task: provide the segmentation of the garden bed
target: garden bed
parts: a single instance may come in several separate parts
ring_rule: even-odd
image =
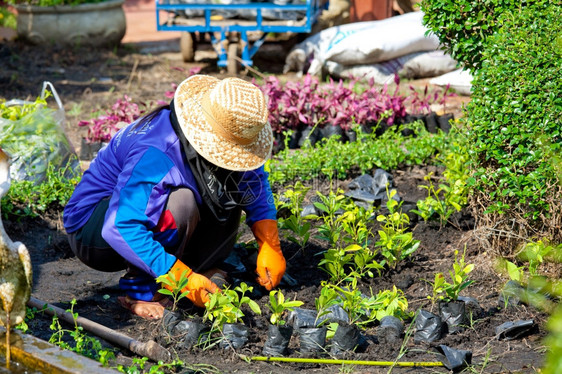
[[[365,293],[391,289],[395,286],[404,292],[411,312],[421,309],[437,311],[426,297],[431,294],[435,273],[442,272],[446,277],[452,268],[455,250],[466,253],[465,262],[476,265],[469,277],[475,282],[462,292],[463,296],[474,298],[478,303],[467,326],[461,333],[447,334],[432,343],[415,343],[413,337],[392,343],[380,341],[380,327],[375,323],[362,332],[363,342],[355,353],[347,352],[341,357],[355,360],[441,362],[441,357],[433,353],[441,344],[454,349],[471,351],[475,372],[533,372],[542,365],[544,349],[542,339],[545,335],[545,314],[530,306],[504,304],[499,294],[507,279],[495,271],[495,255],[487,251],[482,235],[473,230],[474,221],[467,210],[454,215],[452,224],[442,225],[417,219],[412,213],[410,228],[414,238],[421,242],[416,252],[394,269],[359,282],[358,288]],[[248,343],[236,351],[218,348],[184,350],[171,343],[160,322],[148,322],[132,315],[118,305],[117,297],[122,295],[117,283],[122,273],[102,273],[89,269],[71,255],[62,226],[60,212],[52,211],[39,218],[4,221],[5,227],[11,238],[25,243],[32,257],[34,276],[33,297],[66,309],[76,300],[73,312],[142,341],[155,340],[178,354],[178,358],[194,369],[199,363],[201,369],[223,372],[264,372],[291,373],[297,371],[320,373],[347,372],[388,372],[388,367],[377,368],[348,365],[265,363],[244,361],[238,355],[261,356],[268,328],[267,294],[256,285],[254,298],[264,313],[261,317],[248,313],[244,320],[250,331]],[[220,76],[213,61],[199,61],[193,64],[182,63],[180,53],[149,56],[129,51],[102,51],[100,55],[81,51],[37,50],[15,44],[0,45],[0,63],[7,68],[0,72],[0,96],[7,99],[32,97],[37,94],[43,80],[49,80],[56,86],[64,103],[71,127],[85,117],[90,118],[93,110],[105,110],[125,94],[144,102],[160,100],[191,68],[203,68],[200,72]],[[325,241],[316,238],[317,226],[313,225],[311,239],[303,252],[291,241],[282,239],[282,246],[288,261],[287,273],[297,284],[282,283],[281,288],[286,297],[303,301],[303,308],[314,309],[314,300],[319,295],[320,282],[329,278],[317,265],[321,257],[317,254],[329,249]],[[426,197],[426,191],[419,188],[427,174],[439,176],[441,170],[433,166],[401,166],[390,172],[399,195],[406,202],[413,203]],[[533,320],[537,327],[528,335],[512,340],[498,339],[495,329],[506,321]],[[49,316],[37,314],[29,321],[30,333],[47,341],[53,333]],[[335,188],[327,180],[315,179],[310,184],[309,199],[317,189],[326,194]],[[115,365],[132,366],[134,355],[119,349]],[[301,357],[298,336],[294,333],[286,357]],[[85,128],[69,127],[69,137],[77,147],[85,133]],[[458,118],[461,100],[452,98],[451,110]],[[415,372],[447,372],[444,368],[416,368]],[[247,229],[240,238],[242,242],[251,240],[251,235]],[[272,65],[265,51],[261,56],[265,62],[263,66]],[[345,191],[351,178],[338,182]],[[412,372],[411,368],[394,368],[395,372]],[[284,187],[275,185],[276,192],[283,192]],[[297,79],[293,76],[283,76],[284,80]],[[255,60],[259,67],[261,57],[257,55]],[[252,277],[245,280],[250,285]]]
[[[470,230],[473,220],[467,215],[460,215],[459,221],[460,230],[452,226],[441,227],[433,223],[416,222],[413,226],[413,236],[422,243],[414,255],[393,271],[360,284],[362,292],[390,289],[394,285],[405,292],[411,311],[421,308],[431,310],[427,297],[431,292],[431,282],[436,272],[448,272],[454,259],[454,249],[467,248],[466,261],[476,265],[471,277],[476,282],[463,293],[478,300],[479,307],[471,317],[471,326],[460,333],[445,336],[432,343],[415,344],[412,337],[402,345],[402,341],[392,344],[380,344],[378,336],[378,327],[374,326],[362,332],[366,342],[354,353],[347,353],[344,358],[359,360],[393,361],[398,358],[401,348],[407,348],[407,352],[399,361],[439,362],[442,358],[430,352],[442,344],[455,349],[471,351],[474,368],[484,368],[484,372],[534,372],[542,363],[541,340],[545,334],[543,323],[546,316],[534,308],[522,305],[505,307],[500,298],[500,293],[505,281],[496,274],[493,268],[494,257],[484,252],[478,242],[477,234]],[[70,308],[70,300],[78,300],[73,312],[142,341],[154,339],[166,347],[169,340],[160,322],[149,322],[133,316],[119,306],[116,298],[121,295],[118,285],[120,273],[105,274],[91,270],[69,254],[69,248],[63,233],[57,226],[56,221],[47,219],[33,222],[10,222],[5,225],[13,238],[25,242],[30,250],[34,264],[35,280],[33,296],[63,308]],[[314,299],[318,296],[320,281],[327,278],[326,274],[317,268],[318,258],[317,253],[326,249],[325,243],[313,239],[302,255],[297,245],[287,241],[281,243],[288,261],[287,273],[298,283],[292,287],[283,282],[281,289],[287,297],[303,301],[303,307],[314,309]],[[330,373],[338,369],[329,365],[248,363],[239,358],[233,350],[214,347],[207,350],[197,348],[187,351],[173,345],[167,347],[177,349],[178,357],[186,363],[212,365],[222,372],[245,372],[272,371],[280,373],[289,373],[300,370]],[[249,342],[236,353],[261,356],[268,326],[267,293],[254,295],[265,315],[244,318],[250,330]],[[540,328],[536,333],[512,341],[498,340],[495,329],[505,322],[533,319]],[[413,170],[397,170],[395,176],[397,190],[404,196],[415,197],[416,187],[427,168]],[[32,334],[48,341],[53,332],[49,328],[51,317],[38,315],[29,323]],[[288,357],[300,357],[298,341],[295,333],[289,346]],[[119,353],[117,361],[126,366],[132,365],[131,356],[127,351]],[[354,370],[360,372],[378,372],[376,368],[355,366]],[[434,372],[437,368],[420,369],[416,372]],[[247,233],[241,239],[251,239],[251,234]],[[251,278],[244,280],[251,284]]]

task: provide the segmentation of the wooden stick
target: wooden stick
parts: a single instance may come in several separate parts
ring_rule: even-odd
[[[85,318],[79,316],[75,319],[72,313],[30,296],[30,299],[27,304],[30,307],[34,307],[41,311],[44,311],[51,316],[55,316],[70,324],[76,324],[88,331],[100,337],[113,344],[123,347],[140,356],[148,358],[156,362],[171,362],[171,353],[155,341],[141,342],[107,327]]]

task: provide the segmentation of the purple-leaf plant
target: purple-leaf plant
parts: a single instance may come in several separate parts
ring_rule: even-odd
[[[446,86],[442,93],[440,88],[436,88],[430,92],[426,84],[422,94],[412,86],[409,87],[411,92],[408,98],[408,105],[411,109],[411,114],[427,114],[431,112],[431,105],[436,103],[445,106],[447,99],[451,97],[458,96],[454,93],[449,91],[450,89],[449,85]]]
[[[130,96],[124,95],[124,99],[118,99],[116,103],[104,114],[88,121],[84,120],[79,121],[78,126],[84,127],[88,127],[88,132],[85,138],[88,143],[101,142],[108,142],[119,129],[133,122],[149,111],[151,107],[168,105],[169,101],[159,100],[155,103],[151,103],[148,105],[144,103],[137,104],[132,102]],[[166,99],[172,99],[178,86],[176,83],[171,83],[171,91],[166,91],[164,95]],[[187,71],[187,77],[200,73],[201,67],[193,67]],[[171,68],[183,72],[185,69],[178,67]]]
[[[117,131],[140,117],[146,111],[145,109],[141,110],[138,104],[132,102],[131,98],[125,94],[123,99],[119,99],[105,114],[88,121],[83,120],[79,121],[78,126],[85,127],[89,129],[85,140],[90,143],[97,142],[108,142]],[[140,105],[146,107],[145,103]]]
[[[354,81],[350,82],[348,87],[345,87],[341,79],[337,84],[330,78],[330,82],[323,87],[325,104],[324,108],[326,115],[326,123],[334,126],[338,126],[345,130],[349,130],[355,119],[355,110],[357,107],[357,97],[353,90]]]
[[[317,126],[322,127],[328,125],[338,126],[345,130],[350,129],[353,124],[365,124],[369,122],[376,122],[385,116],[388,124],[392,125],[399,118],[405,117],[406,113],[405,103],[406,97],[399,94],[398,85],[394,93],[390,94],[387,86],[381,87],[375,86],[374,80],[369,80],[367,89],[360,93],[353,91],[358,80],[352,80],[346,85],[341,79],[337,82],[331,79],[328,83],[321,85],[317,78],[307,74],[302,81],[294,82],[288,82],[283,86],[276,77],[267,77],[261,88],[268,99],[269,119],[274,131],[280,133],[289,129],[301,129],[305,126]]]
[[[253,83],[257,85],[262,91],[267,99],[267,103],[268,107],[269,115],[268,119],[275,133],[281,133],[286,130],[283,123],[279,117],[279,111],[280,99],[284,94],[282,85],[276,77],[271,76],[266,78],[264,83],[261,87],[255,83],[255,78]]]

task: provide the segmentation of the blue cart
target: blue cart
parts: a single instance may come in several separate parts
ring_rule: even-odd
[[[240,66],[253,66],[252,58],[270,33],[310,33],[320,13],[328,4],[328,0],[273,0],[276,2],[260,2],[249,0],[214,0],[210,1],[200,0],[156,0],[157,31],[182,31],[180,39],[180,49],[184,62],[193,61],[195,49],[195,35],[209,35],[211,43],[218,56],[218,66],[225,68],[229,74],[237,74]],[[161,19],[160,14],[163,10],[169,16],[165,19]]]

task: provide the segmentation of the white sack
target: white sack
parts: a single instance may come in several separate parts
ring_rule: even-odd
[[[381,85],[392,82],[396,73],[401,77],[411,79],[417,78],[434,77],[454,70],[457,66],[457,61],[447,54],[439,50],[438,51],[422,52],[416,52],[387,61],[375,64],[364,65],[346,66],[330,61],[326,62],[325,67],[328,73],[334,77],[345,79],[356,78],[364,80],[374,79],[374,82]]]
[[[305,61],[312,61],[308,73],[315,75],[320,74],[322,67],[326,61],[332,61],[344,65],[372,64],[393,59],[413,52],[437,50],[439,46],[439,39],[433,34],[426,36],[425,32],[429,30],[422,24],[423,12],[417,11],[377,21],[359,22],[332,27],[310,37],[295,46],[286,58],[285,71],[304,71]]]
[[[430,84],[441,86],[445,86],[449,85],[456,93],[469,96],[471,93],[472,81],[473,77],[468,70],[458,69],[456,70],[434,78],[429,81]]]

